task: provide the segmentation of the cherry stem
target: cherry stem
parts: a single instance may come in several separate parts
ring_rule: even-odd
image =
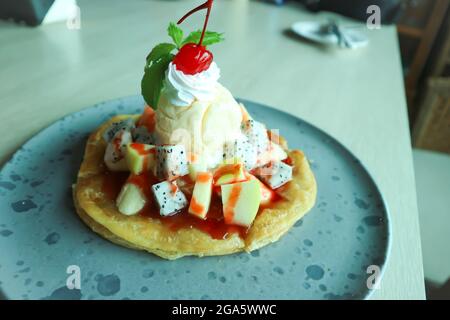
[[[202,45],[202,43],[206,30],[208,22],[211,9],[212,8],[213,0],[207,0],[206,2],[191,10],[182,17],[177,23],[177,24],[181,24],[185,19],[194,13],[201,10],[206,9],[207,9],[206,17],[205,20],[201,36],[199,43],[199,45]]]

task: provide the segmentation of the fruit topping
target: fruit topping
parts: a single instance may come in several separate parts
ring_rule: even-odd
[[[123,130],[119,130],[108,144],[106,148],[104,157],[104,161],[109,170],[114,171],[128,171],[127,163],[125,159],[126,149],[128,144],[132,142],[132,137],[130,132]]]
[[[189,161],[188,167],[189,173],[190,178],[194,181],[195,181],[198,173],[206,171],[207,167],[206,162],[201,160],[202,159],[196,159],[196,161],[195,162]]]
[[[242,162],[244,165],[246,170],[250,170],[254,168],[256,164],[257,160],[257,151],[254,145],[250,143],[249,139],[245,136],[243,136],[238,139],[234,140],[235,141],[225,143],[224,147],[223,156],[226,163],[230,163],[230,159],[238,162]]]
[[[292,167],[280,161],[271,162],[255,170],[256,175],[264,182],[269,185],[273,190],[285,184],[292,179]]]
[[[205,219],[209,209],[212,194],[212,190],[213,176],[211,172],[199,172],[196,177],[196,180],[188,211],[189,213],[202,219]]]
[[[273,162],[285,160],[288,157],[286,152],[284,150],[280,145],[270,141],[268,147],[269,148],[258,157],[258,166],[262,166],[270,162]]]
[[[214,186],[218,186],[237,182],[246,180],[243,164],[241,163],[236,163],[234,164],[225,164],[220,166],[215,170],[214,175]]]
[[[156,152],[155,146],[151,145],[144,144],[138,143],[131,143],[127,145],[126,154],[125,156],[128,168],[133,174],[138,175],[145,171],[147,171],[154,167],[155,163],[155,150]]]
[[[183,176],[189,173],[187,160],[185,147],[182,145],[164,145],[162,146],[156,146],[156,176],[161,179],[173,180],[180,176]]]
[[[209,51],[204,46],[197,44],[192,43],[188,43],[182,47],[174,58],[173,62],[177,69],[188,75],[193,75],[199,73],[208,69],[213,60],[213,54]]]
[[[120,192],[116,202],[117,207],[120,212],[125,215],[132,215],[136,214],[143,209],[145,205],[147,200],[141,189],[133,183],[125,183]]]
[[[247,176],[249,180],[254,180],[258,181],[260,189],[261,195],[261,199],[260,204],[263,205],[267,205],[274,201],[278,198],[277,194],[263,183],[259,179],[252,175],[247,173],[246,176]]]
[[[249,140],[249,141],[256,149],[257,155],[261,154],[267,150],[269,143],[268,135],[265,126],[261,123],[251,119],[242,123],[242,130]]]
[[[106,142],[110,142],[119,131],[130,131],[135,128],[135,122],[133,118],[129,118],[127,119],[112,123],[110,127],[103,133],[103,137]]]
[[[155,138],[153,134],[154,133],[149,132],[146,126],[140,126],[139,127],[132,129],[132,131],[133,141],[138,143],[147,144],[155,144]]]
[[[152,186],[152,191],[155,199],[158,205],[160,214],[162,216],[171,216],[177,213],[187,206],[187,200],[183,192],[179,189],[175,183],[167,181],[163,181]]]
[[[223,185],[221,186],[222,202],[223,206],[224,220],[226,224],[233,224],[248,227],[252,224],[258,211],[261,200],[261,195],[259,183],[255,179],[247,181]]]
[[[188,43],[181,47],[181,48],[172,62],[176,65],[177,69],[188,75],[193,75],[199,73],[208,69],[213,59],[212,53],[206,49],[206,47],[202,45],[206,30],[213,1],[214,0],[207,0],[205,3],[191,10],[178,21],[178,24],[182,23],[187,17],[196,12],[203,9],[207,10],[204,24],[200,38],[199,43]]]

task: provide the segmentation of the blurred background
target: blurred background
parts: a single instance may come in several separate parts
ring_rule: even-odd
[[[450,243],[450,23],[450,0],[292,0],[288,2],[300,2],[305,9],[313,12],[330,11],[357,20],[364,21],[368,18],[366,10],[369,5],[377,5],[381,10],[381,24],[395,24],[397,29],[401,55],[407,103],[416,178],[423,255],[428,299],[450,299],[450,251],[447,244]],[[0,27],[15,25],[22,27],[39,28],[40,24],[67,22],[68,27],[77,28],[77,8],[75,0],[0,0],[0,19],[4,20]],[[285,6],[285,0],[267,0],[266,2],[274,6]]]

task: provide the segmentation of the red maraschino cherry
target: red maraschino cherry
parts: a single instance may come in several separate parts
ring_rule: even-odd
[[[177,69],[186,74],[193,75],[199,73],[208,69],[213,60],[213,54],[209,51],[202,44],[213,2],[213,0],[207,0],[205,3],[191,10],[182,17],[177,24],[182,23],[187,17],[196,12],[203,9],[207,10],[206,16],[200,40],[198,44],[190,43],[186,44],[182,47],[174,58],[173,61]]]
[[[174,56],[173,62],[177,69],[188,75],[193,75],[199,73],[208,69],[213,60],[213,54],[205,48],[207,47],[201,45],[192,43],[188,43],[182,47],[175,57]]]

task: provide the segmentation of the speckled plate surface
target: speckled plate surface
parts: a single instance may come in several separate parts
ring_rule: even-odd
[[[356,158],[331,137],[305,122],[289,115],[255,103],[244,101],[252,115],[272,128],[279,128],[291,147],[303,149],[309,158],[318,183],[318,195],[316,207],[279,241],[250,254],[243,253],[220,257],[195,258],[190,257],[168,262],[148,253],[123,248],[100,238],[83,224],[76,214],[72,202],[71,185],[75,181],[87,137],[97,126],[115,114],[139,113],[143,105],[142,99],[136,96],[105,102],[66,117],[58,121],[28,141],[0,171],[0,286],[3,297],[14,299],[259,299],[364,299],[372,292],[367,287],[367,266],[376,265],[383,269],[389,249],[389,222],[386,208],[379,191],[367,172]],[[81,288],[70,290],[66,287],[68,266],[79,266],[81,274]]]

